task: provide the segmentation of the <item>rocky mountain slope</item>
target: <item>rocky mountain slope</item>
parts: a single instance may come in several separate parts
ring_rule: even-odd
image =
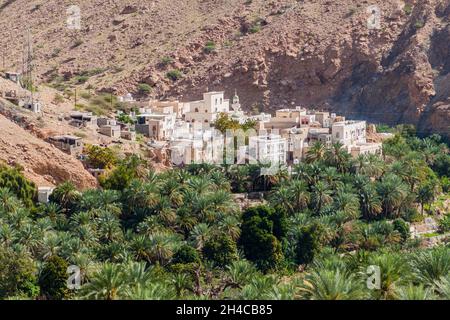
[[[0,46],[5,49],[5,68],[19,68],[22,48],[28,27],[33,37],[37,72],[42,82],[50,82],[62,78],[66,80],[77,75],[85,75],[83,86],[92,85],[99,89],[121,93],[138,90],[138,83],[148,83],[152,88],[151,95],[158,98],[175,97],[183,99],[198,98],[205,89],[225,89],[229,94],[237,89],[247,109],[268,110],[290,105],[298,105],[336,110],[354,118],[362,118],[381,123],[414,123],[422,133],[438,132],[450,137],[450,47],[450,0],[395,0],[379,1],[357,0],[158,0],[150,1],[128,0],[77,0],[81,13],[81,30],[71,30],[66,26],[67,9],[73,2],[64,0],[0,0]],[[379,14],[379,27],[375,20]]]
[[[83,189],[91,188],[97,186],[97,181],[89,172],[85,170],[81,162],[70,156],[62,152],[58,149],[31,134],[19,126],[10,121],[2,115],[0,115],[0,126],[2,134],[0,136],[0,161],[4,162],[10,165],[19,165],[24,168],[24,175],[38,186],[53,186],[66,181],[72,181],[78,188]]]

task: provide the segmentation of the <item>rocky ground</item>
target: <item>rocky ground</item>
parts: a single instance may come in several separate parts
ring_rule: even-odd
[[[97,181],[89,172],[85,170],[81,162],[70,156],[62,152],[58,149],[35,136],[31,134],[26,130],[10,121],[2,115],[0,115],[0,126],[2,133],[0,136],[0,161],[3,161],[10,165],[18,165],[24,168],[24,175],[39,186],[52,186],[67,181],[72,181],[78,188],[83,189],[94,187],[97,185]]]

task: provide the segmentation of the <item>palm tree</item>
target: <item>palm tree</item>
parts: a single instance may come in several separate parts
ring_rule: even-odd
[[[343,149],[343,145],[339,142],[337,142],[332,145],[331,149],[326,152],[326,158],[327,162],[336,167],[339,172],[341,173],[345,173],[350,164],[351,156],[347,151]]]
[[[129,187],[124,190],[123,195],[126,210],[132,214],[136,214],[143,211],[147,214],[157,204],[160,199],[159,192],[157,185],[152,183],[146,183],[139,180],[134,180],[130,182]]]
[[[233,192],[242,193],[240,192],[245,192],[248,188],[249,171],[247,166],[239,165],[235,165],[231,167],[229,174],[230,178],[232,182],[232,186]]]
[[[150,263],[158,263],[163,266],[169,262],[178,246],[180,245],[180,240],[178,235],[165,233],[156,233],[149,235],[148,240],[147,252]]]
[[[5,188],[0,188],[0,210],[6,212],[12,212],[17,208],[21,207],[22,205],[20,201],[17,198],[9,189]]]
[[[428,285],[432,284],[444,277],[448,276],[450,272],[450,249],[445,247],[420,252],[413,256],[410,262],[413,274],[416,279],[421,283]]]
[[[290,191],[287,186],[281,186],[271,192],[269,199],[271,203],[275,206],[280,206],[286,210],[291,213],[294,213],[294,209],[293,204],[291,201],[292,197],[292,195]]]
[[[96,220],[96,224],[99,236],[102,241],[107,242],[111,242],[122,239],[123,234],[119,219],[115,216],[107,212],[103,212]]]
[[[315,269],[306,276],[303,284],[300,289],[305,298],[313,300],[351,300],[364,299],[366,295],[361,284],[362,282],[357,280],[354,274],[349,273],[339,268],[334,269]]]
[[[362,155],[358,156],[355,162],[355,169],[356,173],[367,176],[371,178],[377,179],[384,174],[384,170],[385,164],[379,156],[372,154]]]
[[[216,190],[219,190],[230,191],[231,187],[230,183],[223,172],[216,170],[210,173],[209,173],[208,177],[212,182],[214,185]]]
[[[239,239],[241,231],[240,226],[239,220],[234,216],[228,215],[224,215],[218,224],[220,230],[227,234],[235,241]]]
[[[322,142],[318,141],[316,141],[307,152],[306,157],[306,161],[307,163],[311,163],[321,161],[325,159],[326,151],[326,147]]]
[[[187,274],[183,273],[177,273],[172,276],[171,282],[173,285],[175,289],[177,298],[181,298],[186,290],[192,290],[192,281]]]
[[[331,203],[333,200],[331,196],[332,192],[328,188],[328,187],[324,182],[320,181],[313,186],[312,201],[316,214],[320,214],[324,206]]]
[[[437,183],[429,182],[419,186],[417,193],[417,201],[420,203],[421,207],[421,213],[423,216],[424,212],[424,208],[426,204],[432,203],[435,199],[439,191],[439,184]]]
[[[175,224],[178,231],[179,229],[184,234],[185,238],[187,238],[190,232],[198,222],[197,218],[193,216],[191,211],[187,208],[183,207],[180,207],[177,211],[176,216],[176,220]]]
[[[311,197],[306,184],[304,181],[294,180],[292,180],[288,185],[288,189],[291,194],[292,194],[291,199],[292,203],[293,201],[293,206],[294,212],[299,212],[307,208],[309,204]]]
[[[121,298],[124,293],[126,286],[125,280],[125,276],[122,270],[123,266],[116,264],[106,263],[102,265],[100,270],[96,272],[93,276],[89,277],[89,282],[83,286],[82,285],[81,297],[88,299],[105,300],[115,300]]]
[[[434,283],[434,289],[437,294],[443,299],[448,300],[450,299],[450,275],[446,275],[448,276],[442,277],[438,280],[435,280]]]
[[[407,265],[402,257],[397,254],[387,253],[383,253],[369,257],[369,265],[379,266],[380,270],[380,290],[372,290],[372,295],[377,299],[395,299],[397,289],[407,282],[408,284],[408,277],[407,279],[408,270]],[[363,270],[364,275],[366,270]]]
[[[383,210],[385,217],[392,216],[397,217],[401,205],[408,194],[407,187],[398,176],[390,174],[384,177],[380,183],[378,183],[377,188],[378,193],[381,199]]]
[[[164,282],[160,281],[162,282],[151,283],[144,286],[140,285],[133,286],[125,289],[124,295],[126,299],[137,300],[173,300],[177,299],[177,294],[175,290],[174,286],[169,283]]]
[[[424,286],[422,285],[415,286],[411,284],[407,285],[409,286],[399,288],[396,294],[398,299],[401,300],[434,300],[435,298],[432,292],[429,288],[424,288]]]
[[[339,189],[336,194],[334,198],[334,206],[336,210],[336,211],[340,211],[344,212],[349,215],[354,219],[358,218],[360,213],[359,210],[359,202],[357,196],[351,193],[346,192],[341,189]]]
[[[188,187],[199,195],[204,194],[210,191],[212,187],[212,183],[207,177],[199,176],[192,176],[188,181],[187,186],[188,184]]]
[[[195,246],[198,250],[201,250],[206,242],[207,241],[212,237],[213,233],[211,229],[208,224],[202,223],[200,223],[195,226],[192,231],[190,236],[191,240]]]
[[[232,286],[235,287],[241,288],[250,282],[254,277],[257,273],[256,267],[249,262],[250,261],[244,260],[239,260],[231,262],[233,263],[226,267],[228,278]]]
[[[65,211],[67,213],[71,213],[75,208],[77,206],[82,195],[71,182],[64,182],[54,189],[54,190],[50,196],[50,201],[55,202],[61,206]]]

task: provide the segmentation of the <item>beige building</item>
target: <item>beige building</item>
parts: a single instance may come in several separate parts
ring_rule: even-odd
[[[121,129],[120,125],[105,125],[101,127],[98,130],[99,133],[113,138],[119,139],[121,136]]]
[[[330,116],[330,113],[328,112],[316,112],[315,115],[315,121],[319,123],[324,128],[330,128],[333,122]]]
[[[188,107],[189,111],[185,115],[185,121],[192,124],[197,123],[201,123],[203,127],[209,127],[213,123],[214,123],[220,113],[229,113],[230,104],[229,100],[224,98],[224,92],[207,92],[209,93],[204,93],[203,100],[195,101],[186,103]]]
[[[337,122],[333,123],[332,128],[332,137],[333,143],[339,142],[348,147],[354,144],[359,143],[366,143],[366,121],[343,121],[341,122]]]
[[[151,100],[149,103],[149,107],[153,113],[175,113],[177,119],[182,119],[184,116],[189,110],[189,105],[186,104],[178,101],[179,100],[169,101],[165,101]]]
[[[135,141],[136,139],[136,133],[135,131],[131,131],[123,130],[122,132],[121,130],[120,136],[121,138],[126,140]]]
[[[382,155],[382,143],[358,143],[350,147],[351,148],[350,153],[355,158],[361,155],[375,154],[376,155]]]
[[[137,122],[135,126],[136,132],[142,134],[147,137],[157,140],[167,140],[171,138],[173,134],[175,123],[176,114],[174,113],[160,114],[162,113],[151,113],[149,114],[142,114],[137,116]]]

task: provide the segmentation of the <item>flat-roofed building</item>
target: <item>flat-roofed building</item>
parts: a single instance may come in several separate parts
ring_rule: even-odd
[[[357,143],[366,143],[366,121],[343,121],[341,122],[337,122],[333,123],[332,128],[332,137],[333,143],[338,142],[342,143],[345,146],[350,146]]]
[[[120,125],[105,125],[101,127],[98,130],[99,133],[107,136],[110,137],[118,139],[121,138],[121,129]]]
[[[323,144],[327,147],[331,147],[332,143],[332,136],[329,128],[310,128],[308,135],[307,141],[309,145],[312,145],[317,142],[321,142]]]
[[[371,154],[378,155],[382,155],[382,143],[355,143],[357,144],[351,146],[350,151],[351,155],[356,158],[357,157],[361,155],[366,155]]]
[[[176,114],[174,113],[163,114],[159,113],[151,113],[149,114],[142,114],[137,116],[137,122],[135,126],[136,132],[142,134],[147,137],[157,140],[167,140],[171,138],[173,134],[175,123]]]
[[[316,112],[315,115],[315,121],[319,123],[324,128],[330,128],[332,123],[332,120],[329,112]]]
[[[38,187],[38,202],[41,203],[45,204],[49,202],[49,198],[55,188],[53,187]]]
[[[189,111],[185,115],[185,121],[189,123],[201,123],[203,127],[208,127],[215,122],[217,118],[220,113],[229,113],[230,104],[229,100],[224,98],[224,92],[208,92],[203,94],[203,100],[195,101],[186,103],[188,106]]]
[[[70,115],[70,124],[77,127],[97,127],[97,116],[94,115],[90,112],[72,112]]]
[[[270,163],[273,165],[286,163],[287,149],[287,140],[279,135],[271,134],[255,136],[249,137],[249,159],[263,163]]]
[[[114,119],[112,119],[104,117],[101,117],[97,119],[97,123],[98,127],[100,127],[108,125],[113,125],[113,126],[117,125],[117,121]]]
[[[20,73],[14,72],[8,71],[10,72],[5,72],[5,78],[19,85],[20,85],[21,75]]]
[[[74,136],[67,135],[63,135],[61,136],[54,136],[49,138],[48,141],[59,149],[68,154],[75,156],[82,154],[83,150],[83,145],[82,138]]]
[[[136,139],[136,132],[134,131],[126,130],[122,130],[120,133],[120,137],[123,139],[133,141],[137,140]]]
[[[151,112],[160,113],[175,113],[177,119],[182,119],[189,110],[189,105],[181,102],[177,100],[171,101],[165,101],[151,100],[149,103],[149,108],[153,111]]]

